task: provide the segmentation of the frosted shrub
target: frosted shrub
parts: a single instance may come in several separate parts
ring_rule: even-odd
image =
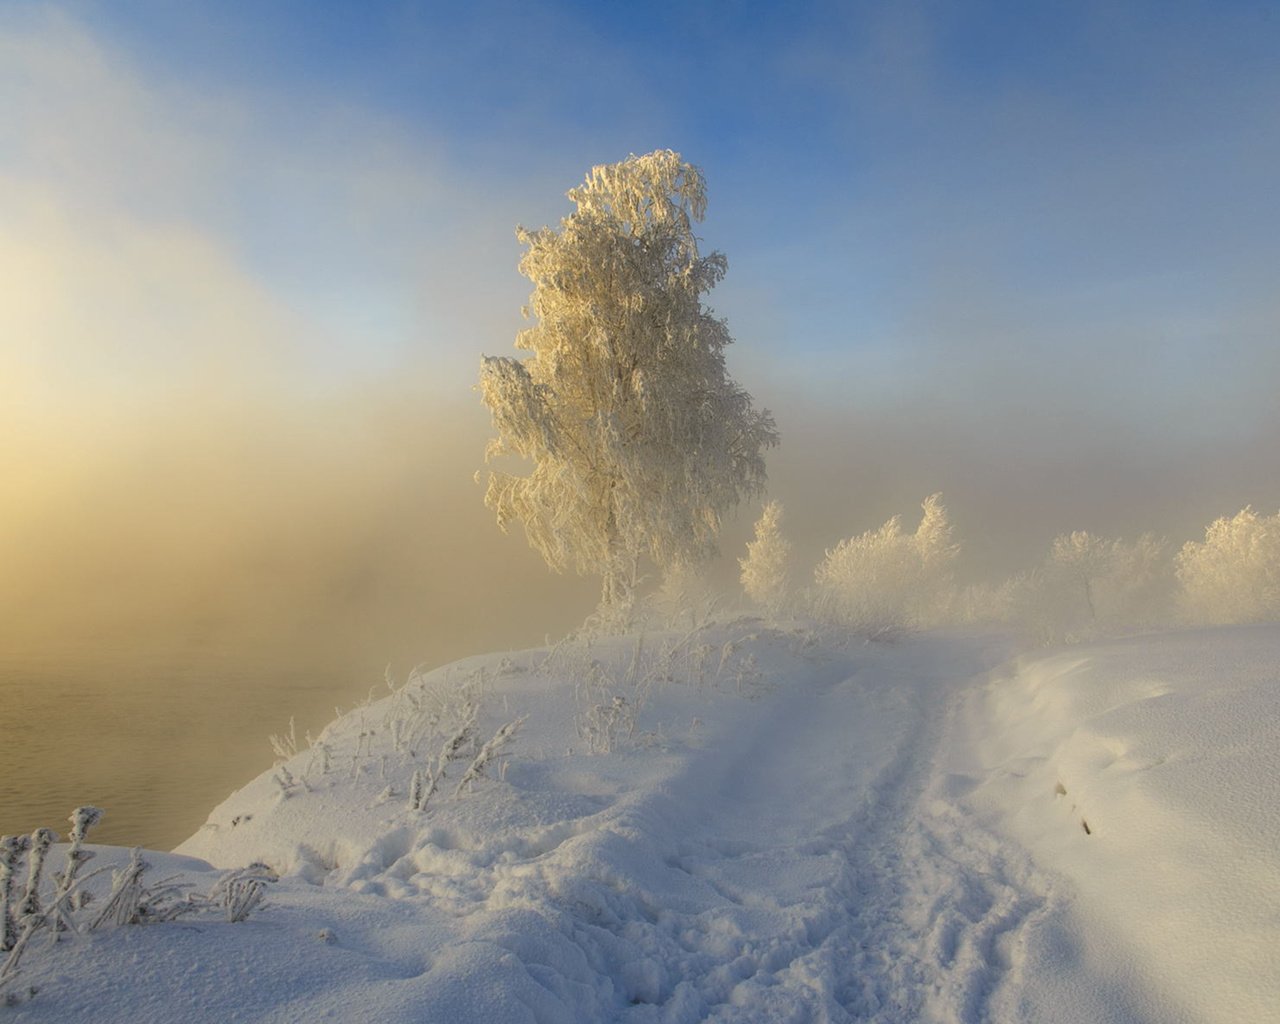
[[[635,707],[623,695],[613,694],[600,699],[586,701],[576,719],[578,735],[587,745],[588,752],[592,754],[610,753],[616,748],[621,737],[630,740],[635,734]]]
[[[958,591],[951,608],[950,621],[957,625],[975,625],[1008,624],[1014,622],[1018,617],[1020,606],[1025,597],[1026,575],[1020,575],[996,584],[985,582],[969,584]]]
[[[612,753],[622,739],[631,740],[636,732],[636,717],[646,702],[653,679],[645,667],[644,640],[639,638],[624,672],[617,678],[603,662],[583,652],[585,656],[571,673],[575,682],[575,696],[578,706],[575,723],[577,733],[591,754]],[[630,692],[630,699],[619,690]]]
[[[217,882],[206,899],[209,904],[222,909],[229,923],[239,923],[247,920],[251,913],[260,906],[265,895],[266,884],[277,880],[276,874],[264,864],[256,863],[247,867],[227,872]]]
[[[661,586],[649,601],[653,615],[662,628],[671,629],[684,628],[697,629],[705,625],[717,610],[720,603],[720,596],[707,578],[705,567],[696,567],[680,561],[664,570]]]
[[[411,814],[426,811],[460,760],[469,764],[455,790],[456,795],[469,788],[490,764],[504,764],[505,751],[520,722],[510,723],[485,745],[479,744],[479,728],[491,671],[483,664],[468,671],[450,667],[438,673],[424,674],[420,666],[400,685],[388,669],[384,676],[388,695],[378,706],[370,701],[325,729],[316,740],[306,737],[313,753],[294,783],[307,789],[307,778],[317,766],[324,774],[314,783],[321,787],[337,783],[324,780],[332,761],[350,756],[350,780],[357,783],[363,774],[375,773],[386,784],[374,800],[375,805],[400,798]],[[505,657],[496,669],[499,676],[517,674],[525,668]],[[287,742],[279,743],[284,752],[292,748]]]
[[[1262,517],[1247,506],[1232,518],[1218,518],[1207,527],[1204,541],[1186,543],[1177,557],[1176,571],[1183,610],[1192,621],[1209,624],[1239,623],[1280,619],[1280,514]]]
[[[446,747],[456,737],[459,744],[470,739],[480,710],[486,680],[482,669],[468,675],[457,685],[447,679],[444,686],[428,686],[420,678],[415,686],[409,684],[394,690],[391,704],[380,725],[389,740],[389,753],[406,755],[414,759],[422,748],[433,749],[437,740],[444,739]],[[411,674],[410,683],[415,681]]]
[[[1173,602],[1174,580],[1167,542],[1151,533],[1144,533],[1133,543],[1118,541],[1113,547],[1112,573],[1102,581],[1100,613],[1125,626],[1149,626],[1168,620]]]
[[[190,894],[191,885],[168,877],[155,882],[143,881],[149,865],[138,848],[132,849],[128,863],[114,870],[109,890],[95,899],[87,884],[108,869],[82,873],[82,868],[96,854],[83,848],[88,832],[102,818],[103,810],[87,806],[76,809],[69,818],[72,825],[62,870],[47,875],[45,869],[50,851],[58,836],[52,830],[40,827],[28,836],[0,836],[0,954],[0,989],[7,1004],[20,999],[11,986],[20,971],[20,964],[36,936],[44,932],[51,938],[48,949],[65,934],[80,934],[107,926],[168,922],[187,914],[216,907],[224,909],[230,921],[242,921],[261,903],[263,883],[275,877],[261,864],[224,874],[207,897]],[[26,879],[18,898],[15,883],[25,858]]]
[[[409,796],[409,806],[411,811],[422,811],[437,791],[441,782],[445,779],[449,764],[464,755],[465,748],[474,743],[479,709],[474,703],[467,702],[460,711],[461,719],[445,740],[434,763],[424,772],[421,768],[415,769],[410,785]]]
[[[273,734],[268,737],[278,764],[287,761],[297,754],[299,749],[296,735],[295,722],[292,716],[289,721],[289,733],[281,735]]]
[[[654,692],[671,685],[685,685],[702,690],[735,682],[740,693],[751,696],[764,689],[765,675],[748,652],[740,649],[744,641],[755,639],[755,634],[739,634],[722,642],[712,638],[725,629],[702,626],[682,634],[648,641],[638,636],[628,652],[613,643],[597,647],[590,635],[574,634],[561,641],[547,655],[539,667],[541,673],[573,681],[577,708],[574,721],[577,734],[590,754],[607,754],[629,745],[650,745],[658,739],[660,730],[640,730],[640,719]]]
[[[113,872],[111,890],[89,926],[91,931],[107,923],[121,925],[169,920],[195,909],[191,902],[180,898],[182,894],[180,887],[164,884],[154,891],[143,885],[142,878],[151,865],[142,858],[140,848],[134,847],[130,853],[130,859],[126,865]]]
[[[828,552],[815,571],[816,596],[815,609],[819,616],[871,635],[935,624],[944,618],[955,593],[951,570],[959,548],[951,542],[952,529],[939,493],[924,500],[922,520],[914,534],[903,533],[900,517],[896,516],[877,529],[843,541]]]
[[[486,772],[492,764],[501,761],[505,768],[505,747],[511,743],[528,717],[523,716],[500,727],[491,739],[482,746],[460,781],[455,792],[455,796],[460,795],[465,791],[469,791],[476,781],[485,776]]]
[[[789,601],[789,560],[791,545],[781,533],[783,509],[778,501],[769,501],[764,505],[761,517],[755,525],[755,538],[747,543],[747,556],[740,560],[740,581],[747,596],[772,616],[779,616]]]
[[[372,691],[368,700],[345,716],[340,709],[334,709],[338,719],[313,739],[308,732],[305,749],[297,742],[292,719],[288,734],[270,737],[278,761],[273,775],[282,798],[338,784],[333,775],[345,774],[354,783],[363,775],[374,774],[386,784],[377,797],[378,804],[396,797],[404,798],[410,812],[422,812],[438,791],[453,761],[476,754],[477,730],[488,680],[485,666],[459,674],[452,667],[439,674],[425,674],[420,666],[412,670],[401,685],[388,669],[384,675],[388,697],[375,706]],[[501,675],[524,671],[508,658],[497,669]]]

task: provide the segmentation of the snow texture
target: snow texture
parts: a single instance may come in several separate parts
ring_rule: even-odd
[[[1274,786],[1280,764],[1280,627],[1237,627],[1130,639],[1016,660],[1003,637],[949,634],[871,645],[752,621],[666,635],[472,659],[411,680],[333,723],[314,743],[228,798],[175,854],[147,858],[207,889],[215,870],[263,861],[282,875],[247,922],[187,921],[98,932],[32,952],[21,978],[40,992],[3,1012],[16,1021],[525,1021],[552,1022],[836,1021],[1265,1022],[1280,1003],[1280,818]],[[592,754],[583,726],[598,708],[623,708],[608,753]],[[459,785],[487,749],[480,777]],[[126,855],[99,847],[97,864]],[[441,777],[424,801],[423,779]]]

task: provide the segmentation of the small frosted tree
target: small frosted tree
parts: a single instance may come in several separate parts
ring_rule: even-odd
[[[513,520],[523,524],[529,542],[554,570],[601,575],[605,608],[628,605],[643,557],[662,567],[699,563],[714,554],[723,512],[762,489],[765,481],[764,450],[778,442],[774,422],[726,372],[724,350],[732,341],[726,325],[702,304],[702,296],[724,276],[727,260],[719,253],[701,256],[692,225],[704,215],[706,199],[703,174],[672,151],[660,151],[593,168],[584,183],[567,194],[576,207],[556,228],[518,229],[517,237],[527,248],[519,269],[534,285],[527,313],[537,320],[516,339],[529,358],[485,357],[478,387],[498,433],[486,450],[486,461],[501,464],[490,473],[485,500],[504,530]],[[507,456],[533,463],[526,476],[507,470]]]
[[[1219,518],[1207,527],[1204,542],[1187,542],[1177,557],[1176,574],[1181,585],[1184,610],[1193,621],[1216,624],[1273,620],[1280,619],[1280,514],[1260,517],[1251,507],[1247,506],[1235,516]]]
[[[1141,534],[1134,543],[1119,542],[1115,545],[1113,571],[1108,583],[1108,597],[1114,609],[1113,614],[1126,625],[1153,625],[1168,621],[1172,610],[1174,586],[1173,564],[1166,540],[1149,532]]]
[[[1044,643],[1080,639],[1117,629],[1151,625],[1167,617],[1171,580],[1165,542],[1148,532],[1133,542],[1101,537],[1082,530],[1056,536],[1044,561],[1034,571],[1013,582],[1015,617]]]
[[[1084,531],[1075,531],[1055,538],[1046,564],[1047,572],[1056,579],[1063,582],[1068,590],[1075,588],[1084,603],[1089,621],[1095,621],[1098,615],[1094,594],[1098,581],[1112,573],[1116,562],[1115,547],[1118,542],[1106,540]]]
[[[783,509],[778,501],[769,501],[764,505],[761,517],[755,525],[755,539],[747,543],[747,556],[739,560],[741,585],[748,596],[774,616],[779,614],[786,603],[789,589],[788,562],[791,546],[781,532]]]
[[[859,630],[870,632],[928,626],[943,620],[954,595],[953,565],[960,548],[952,542],[952,529],[940,494],[933,494],[922,503],[922,519],[914,534],[903,533],[900,516],[895,516],[879,528],[845,540],[829,551],[815,571],[817,613]]]

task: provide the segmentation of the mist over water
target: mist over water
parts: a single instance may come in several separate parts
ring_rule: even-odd
[[[475,653],[537,645],[575,628],[595,606],[597,582],[549,573],[516,528],[507,536],[498,531],[474,478],[489,431],[486,413],[470,393],[444,400],[405,378],[304,399],[283,391],[270,401],[238,394],[118,418],[104,411],[99,428],[31,417],[0,445],[6,484],[0,494],[0,779],[0,832],[61,825],[73,805],[90,801],[108,808],[99,840],[170,848],[197,828],[215,803],[272,763],[268,737],[296,718],[300,736],[383,686],[384,667],[399,675]],[[900,512],[910,524],[924,495],[943,490],[962,549],[960,582],[997,581],[1040,560],[1054,534],[1078,529],[1127,538],[1152,529],[1175,543],[1199,537],[1206,522],[1252,502],[1262,510],[1280,506],[1280,461],[1258,418],[1221,444],[1153,440],[1136,429],[1096,429],[1082,416],[1068,431],[1033,414],[991,420],[928,408],[817,408],[784,393],[775,408],[784,442],[770,459],[770,493],[785,504],[797,578],[806,580],[825,549]],[[715,577],[736,598],[736,565],[758,509],[752,504],[727,521]],[[770,385],[748,373],[743,380],[766,406]]]
[[[77,802],[107,806],[100,840],[169,847],[189,834],[223,796],[271,764],[268,735],[296,719],[300,736],[381,687],[384,667],[401,676],[416,664],[437,665],[472,653],[536,645],[576,627],[595,605],[596,581],[549,574],[515,528],[509,536],[496,529],[475,479],[489,425],[478,402],[433,400],[401,383],[320,398],[166,411],[99,435],[37,430],[7,435],[0,537],[0,610],[5,626],[0,645],[0,776],[6,779],[0,831],[60,824]],[[943,490],[965,555],[966,580],[997,579],[1035,563],[1055,533],[1076,529],[1129,537],[1149,528],[1177,542],[1196,537],[1209,517],[1275,501],[1276,455],[1262,438],[1195,459],[1182,450],[1141,448],[1132,437],[1073,447],[1014,428],[849,410],[787,409],[777,412],[784,442],[771,460],[771,494],[783,501],[801,579],[832,544],[901,512],[910,521],[923,495]],[[712,574],[730,589],[756,509],[751,505],[726,524],[722,558]],[[767,404],[767,385],[750,384]]]
[[[578,624],[593,605],[595,583],[550,577],[517,536],[504,537],[490,521],[473,478],[484,437],[484,415],[388,392],[317,400],[305,408],[286,398],[256,409],[242,402],[220,415],[172,411],[113,435],[65,436],[50,445],[50,432],[8,433],[3,448],[6,484],[0,495],[0,735],[0,832],[61,826],[72,807],[88,801],[109,810],[96,835],[101,841],[169,848],[191,833],[219,800],[272,763],[268,736],[296,717],[299,737],[384,685],[384,668],[401,678],[418,663],[434,666],[474,652],[536,645]]]

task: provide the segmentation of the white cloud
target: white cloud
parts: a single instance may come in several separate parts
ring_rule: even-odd
[[[7,337],[0,361],[49,387],[95,387],[128,376],[131,390],[177,385],[193,372],[209,387],[239,373],[246,382],[286,369],[297,381],[386,372],[399,364],[425,366],[451,387],[469,384],[481,350],[504,349],[513,338],[526,289],[514,272],[520,194],[453,166],[441,155],[447,149],[420,126],[330,98],[241,90],[233,82],[200,91],[102,39],[66,14],[44,8],[25,17],[0,16],[0,87],[7,109],[0,123],[0,206],[9,308],[0,313]]]

